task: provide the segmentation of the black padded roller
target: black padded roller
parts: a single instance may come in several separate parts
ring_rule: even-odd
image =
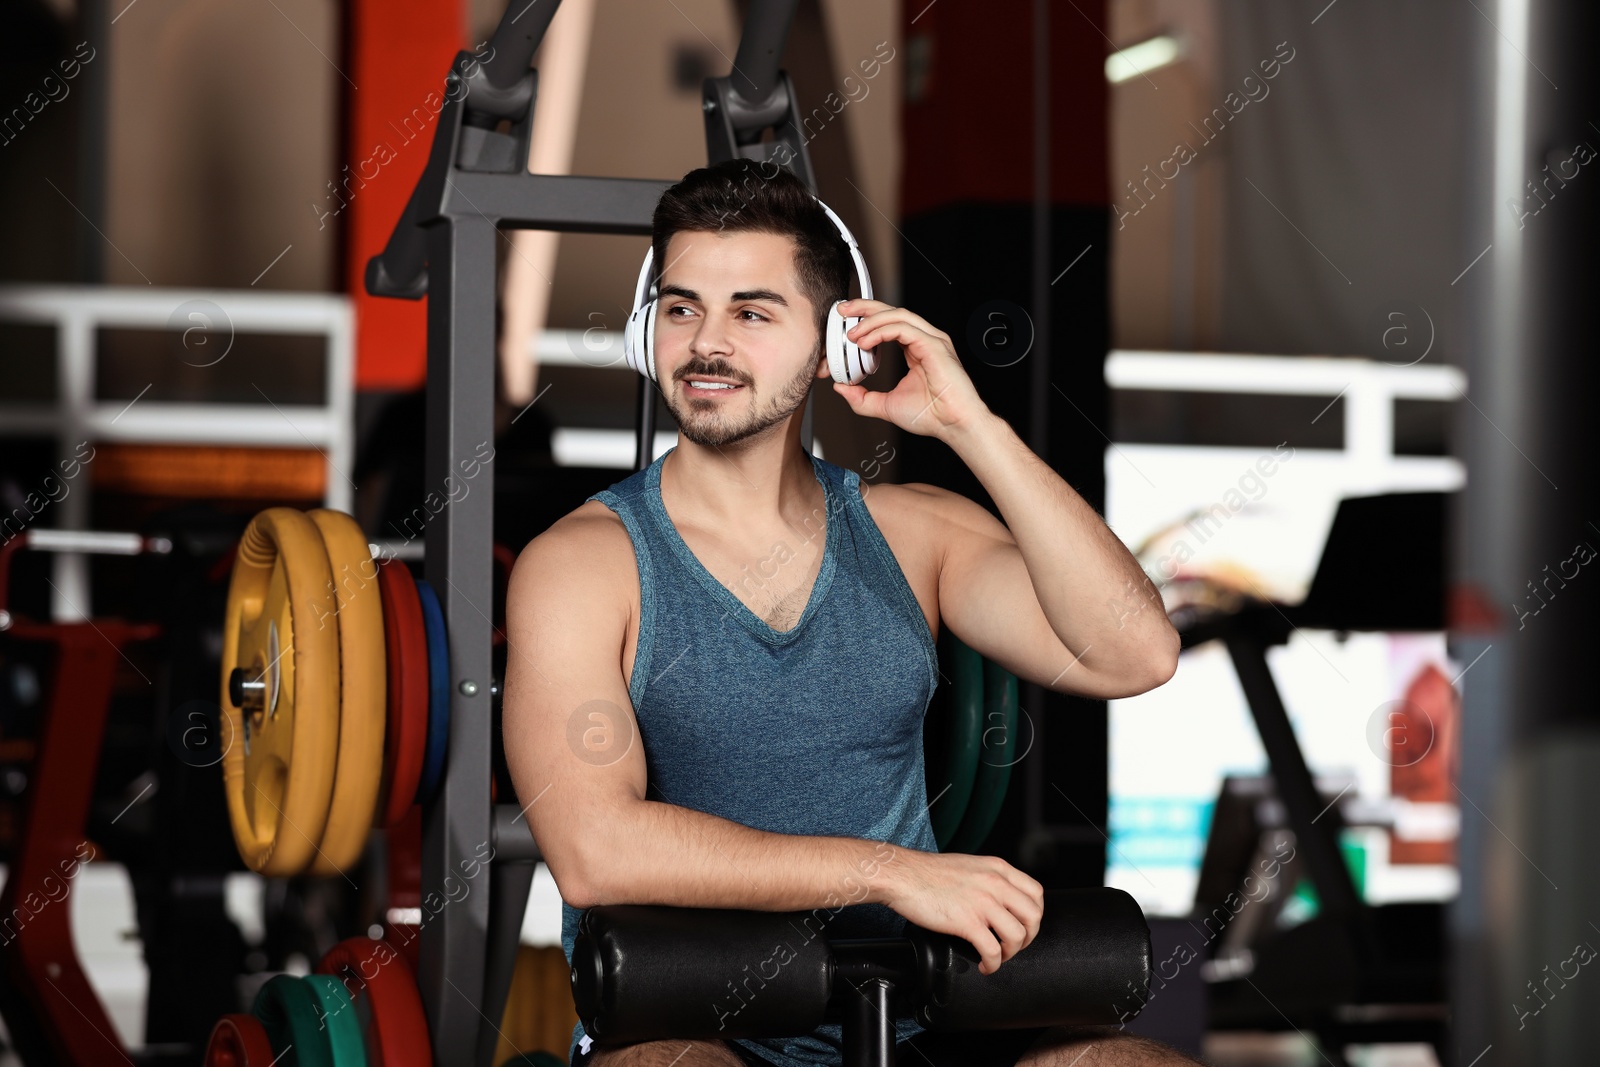
[[[1148,998],[1151,966],[1150,934],[1141,909],[1130,895],[1113,887],[1046,891],[1041,927],[1034,941],[988,976],[978,971],[980,956],[967,940],[931,932],[908,922],[905,933],[914,948],[927,981],[928,998],[914,1014],[919,1023],[930,1030],[974,1030],[1120,1023],[1134,1018]]]
[[[823,1022],[832,983],[833,955],[811,914],[684,908],[650,905],[602,905],[585,911],[574,943],[572,981],[574,1000],[585,1031],[597,1042],[615,1044],[649,1040],[805,1035]]]

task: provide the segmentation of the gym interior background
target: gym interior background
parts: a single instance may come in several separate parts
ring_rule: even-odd
[[[534,57],[538,102],[521,144],[529,173],[672,182],[709,159],[704,101],[729,71],[753,12],[786,11],[792,129],[817,190],[858,237],[881,294],[948,331],[986,402],[1099,511],[1155,579],[1187,649],[1171,683],[1134,699],[1090,702],[1023,685],[992,827],[982,845],[1054,887],[1118,886],[1139,901],[1152,931],[1152,971],[1134,1027],[1219,1064],[1592,1064],[1600,979],[1585,973],[1600,941],[1596,706],[1584,664],[1596,645],[1594,375],[1588,314],[1596,279],[1597,24],[1593,5],[1551,0],[910,0],[668,0],[565,0]],[[434,910],[470,757],[486,797],[512,798],[492,734],[497,704],[422,685],[421,729],[448,732],[403,790],[389,774],[337,870],[249,864],[231,826],[222,768],[236,743],[218,683],[231,656],[229,591],[246,525],[268,507],[343,511],[452,650],[500,625],[417,595],[471,513],[500,560],[609,483],[674,441],[664,406],[645,420],[619,341],[648,227],[499,228],[495,293],[470,296],[495,397],[450,419],[452,337],[423,300],[370,293],[368,264],[388,243],[462,94],[444,78],[461,52],[482,60],[506,9],[496,0],[3,0],[0,9],[0,853],[3,1063],[201,1063],[219,1017],[249,1013],[276,976],[350,970],[350,939],[384,936],[419,970],[404,1009],[425,1014],[442,1064],[441,1033],[473,1033],[477,1064],[564,1051],[574,1018],[553,882],[534,864],[520,932],[463,903]],[[933,482],[993,504],[947,447],[861,419],[824,387],[812,394],[813,450],[867,480]],[[485,444],[469,477],[442,484],[440,429]],[[446,982],[457,956],[498,965],[452,1008]],[[946,763],[947,693],[929,714],[930,796]],[[417,694],[390,641],[390,691]],[[412,663],[436,663],[417,627]],[[889,352],[875,388],[904,372]]]

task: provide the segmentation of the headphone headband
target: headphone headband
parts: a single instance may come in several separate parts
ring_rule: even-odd
[[[653,261],[653,243],[652,246],[648,249],[638,278],[633,305],[636,308],[642,307],[646,301],[647,294],[651,286],[650,274]]]
[[[830,207],[814,196],[814,200],[824,211],[846,244],[854,266],[862,299],[873,299],[873,292],[868,272],[858,243],[849,229]],[[648,299],[655,299],[654,285],[651,275],[654,249],[652,244],[646,254],[637,280],[633,305],[636,309],[642,307]]]
[[[873,299],[873,294],[870,279],[857,241],[844,223],[831,208],[818,198],[815,199],[835,226],[846,243],[855,267],[862,299]]]

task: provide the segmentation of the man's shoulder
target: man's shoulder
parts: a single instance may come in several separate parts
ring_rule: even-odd
[[[557,572],[602,584],[618,581],[631,570],[634,555],[631,539],[620,516],[599,500],[589,500],[557,520],[523,549],[523,556],[533,556],[546,561]]]
[[[548,539],[565,547],[590,548],[603,551],[621,546],[631,546],[624,522],[619,514],[600,500],[590,499],[555,521],[535,542]]]
[[[940,519],[948,516],[950,509],[965,499],[948,489],[925,483],[902,483],[870,482],[863,480],[860,484],[860,495],[871,511],[875,520],[920,522]]]

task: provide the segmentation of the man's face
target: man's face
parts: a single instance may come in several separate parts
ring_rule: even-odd
[[[801,293],[795,273],[796,242],[789,236],[755,232],[714,233],[685,230],[670,237],[658,299],[655,342],[658,377],[667,404],[685,437],[699,446],[719,447],[778,430],[803,403],[821,370],[820,341],[813,304]],[[730,388],[716,388],[711,382],[733,383]]]

